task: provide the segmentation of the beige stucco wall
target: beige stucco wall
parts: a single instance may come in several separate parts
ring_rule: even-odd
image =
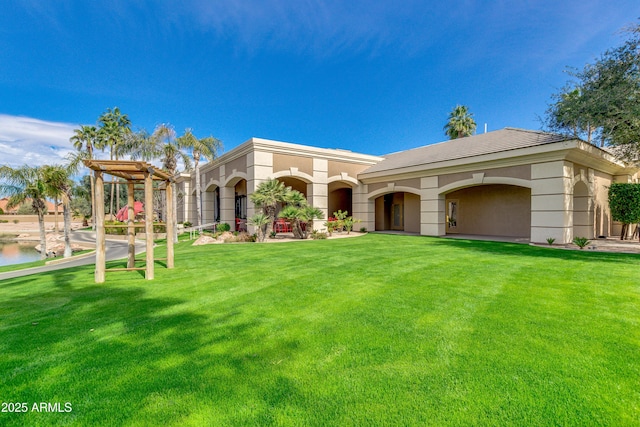
[[[246,156],[240,156],[240,157],[230,161],[225,164],[225,169],[227,178],[232,174],[234,170],[239,173],[247,173],[247,167]]]
[[[273,172],[276,173],[282,171],[288,170],[292,167],[296,167],[299,171],[309,175],[313,175],[313,158],[309,157],[297,156],[283,154],[277,153],[273,153]]]
[[[439,185],[443,187],[452,183],[470,179],[472,178],[474,174],[483,173],[485,177],[502,177],[522,179],[527,180],[531,179],[531,165],[519,165],[517,166],[485,169],[468,172],[456,173],[439,175]]]
[[[404,231],[409,232],[415,233],[419,233],[421,225],[420,222],[420,196],[410,193],[404,193]]]
[[[457,232],[464,234],[491,235],[500,236],[529,236],[531,224],[531,191],[527,188],[498,184],[493,185],[483,185],[461,189],[450,193],[446,195],[446,206],[450,200],[458,200]]]

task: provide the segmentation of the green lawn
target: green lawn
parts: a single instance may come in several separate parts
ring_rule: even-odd
[[[187,241],[176,246],[176,269],[167,270],[158,262],[154,281],[145,281],[139,272],[108,272],[106,284],[93,284],[93,266],[0,282],[0,394],[2,402],[27,402],[29,413],[0,413],[0,425],[309,425],[313,426],[414,425],[536,425],[640,425],[640,256],[559,250],[500,243],[372,234],[350,239],[270,244],[233,244],[192,247]],[[72,403],[72,413],[32,413],[33,402]]]

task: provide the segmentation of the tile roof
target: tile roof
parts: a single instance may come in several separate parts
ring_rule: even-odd
[[[559,142],[573,139],[562,135],[512,128],[505,128],[500,130],[452,140],[385,155],[384,160],[360,173],[361,176],[369,173],[385,171],[414,166],[431,164],[451,160],[467,158],[482,155]]]

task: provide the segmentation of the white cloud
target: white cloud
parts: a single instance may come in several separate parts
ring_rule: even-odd
[[[78,126],[74,124],[45,121],[33,118],[0,114],[0,164],[15,167],[23,165],[38,166],[46,164],[61,164],[65,162],[65,157],[74,150],[69,140]]]

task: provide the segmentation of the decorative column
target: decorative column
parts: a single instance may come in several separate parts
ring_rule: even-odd
[[[437,176],[429,177],[421,178],[421,187],[422,193],[420,205],[421,212],[420,216],[421,220],[420,234],[431,236],[442,236],[446,234],[445,222],[446,216],[445,196],[439,193],[439,184]]]
[[[328,206],[328,161],[324,159],[313,158],[313,182],[307,185],[307,198],[312,206],[320,210],[323,214],[324,221],[314,221],[314,224],[320,224],[316,229],[324,229],[323,222],[329,217]]]
[[[561,160],[557,161],[535,164],[531,165],[531,178],[532,182],[531,193],[531,241],[535,243],[545,243],[549,237],[555,239],[555,243],[562,244],[571,243],[573,231],[573,165],[569,162]]]

